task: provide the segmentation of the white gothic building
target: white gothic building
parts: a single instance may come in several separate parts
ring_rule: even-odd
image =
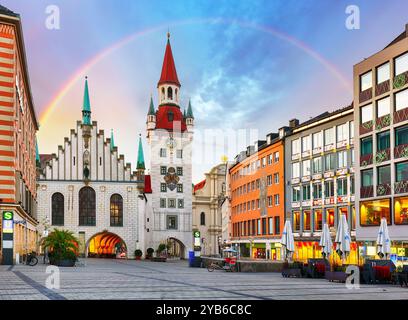
[[[192,249],[193,236],[192,231],[192,148],[194,119],[191,104],[188,105],[187,112],[182,113],[180,106],[180,83],[178,79],[169,39],[169,33],[168,37],[160,79],[157,86],[159,101],[156,111],[151,97],[147,120],[147,138],[150,149],[150,173],[153,193],[147,197],[148,201],[148,207],[146,211],[146,245],[156,249],[160,243],[168,244],[170,255],[186,258],[188,251]]]
[[[123,155],[118,155],[118,150],[114,143],[112,133],[110,138],[106,138],[103,130],[98,130],[96,121],[91,121],[91,112],[88,85],[89,81],[85,80],[84,100],[82,114],[82,121],[77,122],[76,129],[72,129],[69,137],[64,138],[64,144],[58,147],[58,153],[50,155],[40,155],[41,166],[38,179],[38,209],[39,233],[51,231],[55,228],[73,231],[80,241],[80,253],[85,256],[113,256],[119,251],[126,251],[122,254],[133,258],[135,249],[145,249],[144,236],[144,215],[146,202],[145,191],[145,184],[143,151],[140,137],[137,167],[137,172],[132,172],[130,164],[126,163]],[[146,182],[150,182],[150,177],[146,177]]]

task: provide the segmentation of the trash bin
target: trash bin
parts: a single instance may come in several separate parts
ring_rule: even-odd
[[[193,267],[195,255],[194,257],[194,251],[189,251],[189,267]]]
[[[201,266],[202,261],[201,257],[194,257],[193,264],[192,262],[192,267],[200,268]]]

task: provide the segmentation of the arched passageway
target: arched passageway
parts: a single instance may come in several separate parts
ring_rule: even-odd
[[[88,241],[87,247],[87,251],[88,257],[111,258],[127,258],[127,247],[125,242],[117,235],[113,233],[107,232],[103,232],[95,235]]]

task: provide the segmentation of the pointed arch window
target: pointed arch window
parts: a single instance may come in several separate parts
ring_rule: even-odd
[[[205,226],[205,213],[203,212],[201,212],[200,217],[200,224],[201,226]]]
[[[170,100],[174,99],[173,98],[173,91],[171,87],[168,87],[167,92],[167,98]]]
[[[94,189],[90,187],[83,187],[79,192],[79,226],[96,226],[96,195]]]
[[[63,226],[64,224],[64,196],[60,193],[54,193],[52,196],[51,200],[52,204],[52,219],[51,221],[52,225],[59,226]]]
[[[123,199],[121,195],[117,194],[113,194],[110,199],[110,226],[123,226]]]

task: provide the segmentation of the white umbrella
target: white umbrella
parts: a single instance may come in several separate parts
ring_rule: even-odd
[[[329,228],[327,223],[325,223],[323,227],[323,228],[319,245],[322,249],[321,250],[322,255],[324,258],[328,258],[329,255],[332,254],[332,247],[333,243],[332,242],[330,233]]]
[[[377,251],[378,255],[382,258],[387,256],[387,255],[391,253],[391,242],[388,231],[387,222],[386,218],[382,218],[379,230],[377,237]]]
[[[351,239],[349,231],[348,223],[347,222],[346,217],[343,213],[342,215],[341,213],[339,221],[335,240],[336,246],[336,251],[342,259],[345,259],[348,255],[350,251],[350,245]]]
[[[289,260],[292,256],[293,252],[295,251],[294,238],[293,236],[291,224],[289,218],[285,223],[284,229],[282,234],[281,243],[285,251],[284,253],[285,257]]]

